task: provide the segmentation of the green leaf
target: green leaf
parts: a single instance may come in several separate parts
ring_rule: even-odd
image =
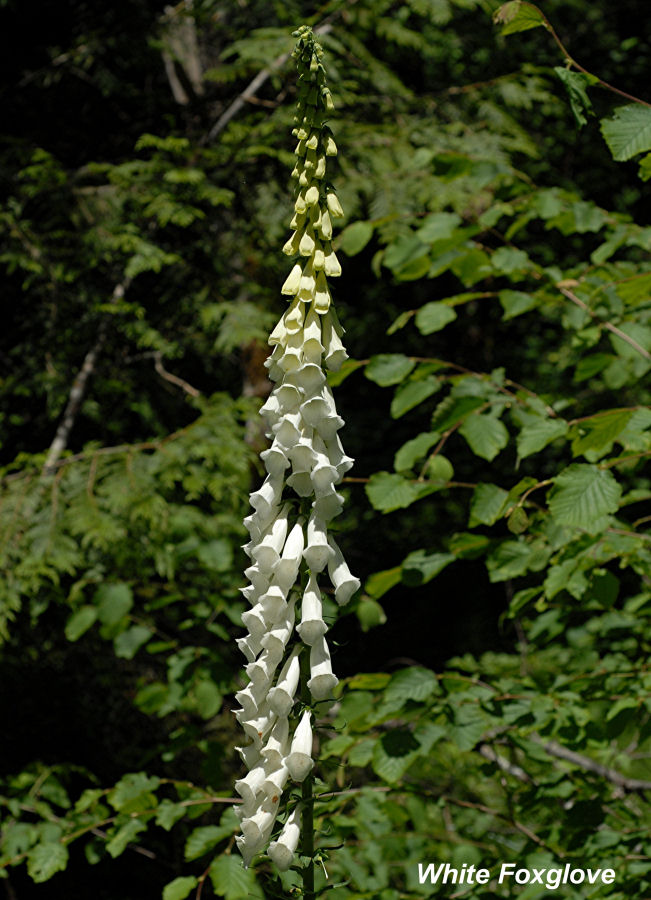
[[[132,590],[126,583],[110,583],[100,585],[95,594],[94,600],[98,607],[98,618],[104,624],[110,626],[117,624],[130,610],[133,604]]]
[[[601,469],[594,465],[576,463],[570,466],[553,479],[555,487],[549,500],[549,510],[558,524],[584,529],[591,534],[595,534],[607,527],[609,515],[616,512],[621,494],[621,487],[614,477],[611,471]]]
[[[384,699],[391,702],[398,700],[404,702],[410,699],[421,702],[427,699],[433,694],[439,692],[438,680],[432,671],[423,667],[414,666],[397,671],[392,674],[390,682],[385,691]]]
[[[503,514],[505,505],[508,498],[508,493],[497,485],[489,483],[479,483],[474,491],[470,506],[469,527],[474,527],[479,524],[490,525],[494,524]]]
[[[527,530],[529,523],[528,517],[524,509],[520,506],[514,507],[507,520],[507,526],[510,531],[515,534],[520,534]]]
[[[200,544],[197,550],[197,556],[202,565],[208,569],[217,572],[222,572],[229,571],[233,563],[233,547],[231,542],[223,538],[219,538]]]
[[[114,647],[116,655],[119,658],[132,659],[139,648],[145,644],[152,635],[152,631],[145,626],[135,625],[118,634],[114,641]]]
[[[506,274],[511,274],[515,272],[524,272],[530,265],[530,261],[528,255],[523,251],[513,247],[499,247],[493,254],[491,258],[491,263],[496,271]]]
[[[417,311],[415,319],[416,326],[422,335],[428,335],[441,330],[448,324],[457,318],[455,310],[450,306],[438,301],[434,301],[426,304]]]
[[[404,774],[416,757],[420,748],[420,744],[409,730],[396,728],[382,735],[373,748],[372,765],[374,771],[382,779],[392,784],[397,783]]]
[[[439,453],[428,459],[424,467],[423,476],[430,482],[438,482],[445,484],[452,480],[454,473],[454,469],[448,458]]]
[[[532,295],[519,291],[505,289],[499,292],[498,297],[499,301],[503,308],[504,312],[503,318],[505,321],[511,319],[528,311],[536,306],[537,302],[536,298]]]
[[[391,404],[390,411],[392,418],[398,418],[431,396],[439,390],[441,386],[440,380],[433,376],[429,376],[423,379],[417,379],[411,380],[401,386],[396,391]]]
[[[427,583],[437,575],[448,565],[457,558],[451,553],[428,553],[423,549],[411,552],[402,563],[402,582],[408,585],[415,586]]]
[[[468,416],[458,431],[465,438],[471,449],[476,455],[491,462],[495,457],[508,443],[509,436],[507,430],[501,421],[492,415],[485,415],[475,414]]]
[[[574,456],[583,455],[590,451],[607,451],[626,428],[633,414],[633,410],[628,409],[613,409],[584,419],[573,427],[574,438],[572,442],[572,452]]]
[[[625,161],[640,153],[651,151],[651,108],[638,104],[630,104],[616,109],[613,117],[601,120],[601,131],[614,159],[618,161]]]
[[[108,802],[113,806],[115,810],[124,813],[138,812],[156,806],[156,797],[152,792],[156,790],[160,783],[160,779],[155,776],[150,776],[144,773],[129,773],[123,776],[107,796]]]
[[[594,76],[589,76],[580,72],[573,71],[565,67],[556,66],[554,71],[565,87],[569,98],[571,109],[577,124],[580,128],[587,123],[587,115],[593,115],[592,103],[587,94],[587,87],[594,84],[598,81]]]
[[[518,0],[511,0],[499,8],[493,15],[494,23],[503,25],[501,34],[507,35],[531,29],[540,26],[546,26],[543,14],[532,4]]]
[[[522,429],[515,440],[519,459],[525,458],[539,451],[553,441],[567,433],[568,425],[564,419],[548,419],[540,417],[536,419]]]
[[[67,846],[57,841],[48,841],[40,843],[29,851],[27,858],[27,869],[29,875],[35,883],[42,883],[51,878],[56,872],[65,870],[69,856]]]
[[[424,457],[440,438],[440,432],[425,432],[410,440],[403,444],[397,452],[394,459],[394,466],[397,471],[411,470],[418,461]]]
[[[373,574],[367,579],[364,590],[367,594],[376,599],[379,599],[393,587],[401,581],[401,577],[402,571],[400,565],[391,569],[381,571]]]
[[[461,224],[461,218],[457,213],[441,212],[428,215],[423,221],[421,226],[416,233],[417,237],[424,243],[431,243],[451,237],[455,228]]]
[[[381,386],[387,386],[401,382],[414,369],[415,361],[402,354],[382,354],[371,357],[364,370],[364,375],[370,380]]]
[[[106,846],[106,850],[112,858],[116,858],[122,854],[126,848],[135,838],[139,834],[147,829],[147,824],[140,819],[134,818],[118,829],[111,837]]]
[[[215,683],[211,679],[205,678],[196,682],[191,691],[191,695],[194,700],[196,710],[203,719],[209,719],[216,715],[219,711],[222,705],[223,699],[221,692]]]
[[[651,154],[649,154],[640,161],[639,165],[638,176],[641,180],[646,182],[651,179]]]
[[[328,383],[331,387],[335,387],[341,384],[352,373],[364,365],[363,362],[356,360],[349,359],[344,361],[339,370],[335,372],[329,370],[327,377]]]
[[[433,487],[423,482],[409,481],[399,474],[379,472],[372,475],[366,487],[366,493],[373,507],[383,512],[387,512],[406,507],[427,494],[432,492]]]
[[[65,635],[68,641],[75,642],[96,622],[98,611],[96,606],[86,605],[77,610],[68,620],[65,627]]]
[[[156,812],[155,823],[166,831],[170,830],[176,822],[183,818],[187,811],[187,807],[180,803],[176,803],[166,798],[161,801]]]
[[[486,714],[477,706],[466,703],[455,708],[454,713],[454,723],[449,732],[449,737],[458,748],[463,751],[471,750],[482,737],[488,725]]]
[[[192,861],[202,856],[212,850],[218,843],[231,835],[237,826],[230,821],[223,825],[212,825],[195,828],[187,839],[185,847],[185,857],[186,861]]]
[[[455,397],[449,396],[442,401],[438,405],[433,415],[432,424],[433,429],[443,432],[454,426],[460,421],[464,419],[480,406],[484,406],[485,402],[483,398],[472,396]]]
[[[339,248],[348,256],[353,256],[361,252],[371,239],[373,234],[373,227],[370,222],[362,221],[358,221],[349,225],[339,234],[337,239]]]
[[[239,854],[235,855],[220,855],[211,864],[209,874],[216,895],[224,900],[263,900],[264,895],[256,881],[253,869],[245,869]]]
[[[197,878],[194,876],[182,876],[176,878],[165,886],[162,896],[163,900],[183,900],[187,897],[191,890],[197,886]]]
[[[363,632],[366,632],[373,628],[386,623],[387,618],[383,608],[376,600],[369,596],[362,596],[357,604],[355,608],[355,613],[360,623]]]
[[[402,235],[393,243],[388,246],[383,259],[384,265],[395,273],[397,273],[409,263],[417,262],[424,258],[429,269],[429,256],[427,248],[413,233],[406,235]]]

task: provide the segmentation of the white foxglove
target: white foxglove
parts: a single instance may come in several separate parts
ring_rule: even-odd
[[[238,750],[249,772],[235,786],[243,801],[237,812],[242,832],[236,839],[246,867],[270,840],[283,791],[289,781],[304,782],[314,766],[311,704],[329,699],[337,683],[326,638],[322,593],[327,572],[337,604],[345,604],[359,586],[359,580],[352,576],[337,545],[328,533],[328,522],[341,512],[344,498],[336,489],[353,462],[344,452],[338,433],[343,425],[323,369],[337,371],[347,357],[341,338],[343,332],[334,311],[328,279],[342,272],[332,244],[332,219],[344,215],[332,186],[326,186],[326,159],[338,151],[324,119],[334,108],[320,61],[322,51],[309,28],[301,27],[294,55],[299,70],[296,145],[297,163],[292,174],[298,183],[290,236],[282,250],[296,260],[280,290],[291,302],[268,338],[272,351],[265,364],[274,387],[261,410],[271,444],[260,456],[268,474],[260,488],[249,495],[253,511],[244,521],[251,540],[243,546],[252,563],[244,570],[250,584],[241,590],[250,607],[241,615],[248,634],[237,642],[245,657],[249,683],[235,695],[240,706],[234,714],[251,741]],[[301,820],[300,805],[294,807],[278,837],[269,845],[268,854],[281,871],[290,867],[298,846]],[[309,679],[300,687],[303,660],[307,664],[309,655]]]

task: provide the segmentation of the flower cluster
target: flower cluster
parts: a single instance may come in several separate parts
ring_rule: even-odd
[[[244,548],[252,562],[245,572],[250,584],[242,590],[251,607],[241,617],[249,633],[237,642],[247,660],[248,685],[235,695],[240,707],[235,714],[251,742],[238,749],[249,773],[234,784],[243,801],[238,809],[242,833],[236,839],[247,867],[255,854],[267,848],[286,785],[303,781],[312,769],[312,713],[309,702],[297,703],[302,670],[310,672],[307,687],[312,702],[328,700],[338,680],[332,671],[319,579],[326,570],[338,605],[346,604],[361,584],[350,572],[336,541],[327,533],[328,522],[342,510],[343,498],[336,488],[353,461],[345,454],[337,433],[342,425],[323,367],[336,372],[347,356],[341,341],[342,330],[333,309],[327,279],[342,272],[332,245],[332,219],[344,215],[333,188],[326,181],[326,158],[338,152],[325,118],[334,109],[321,60],[323,51],[308,27],[300,28],[294,54],[299,74],[295,137],[297,162],[292,174],[298,183],[291,235],[282,251],[298,258],[281,290],[292,301],[268,339],[273,350],[266,364],[274,387],[261,411],[268,423],[271,446],[261,454],[267,473],[264,484],[250,496],[253,511],[245,521],[251,540]],[[282,871],[291,865],[300,835],[301,805],[294,805],[279,835],[268,846],[268,855]]]

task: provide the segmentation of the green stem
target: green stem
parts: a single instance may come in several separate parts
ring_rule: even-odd
[[[315,900],[316,896],[314,882],[314,799],[313,791],[314,779],[313,771],[302,782],[301,788],[302,794],[301,838],[301,855],[308,858],[308,861],[302,870],[303,890],[303,897],[307,900]],[[304,704],[309,704],[311,698],[307,683],[309,676],[309,654],[304,652],[301,656],[301,698]]]

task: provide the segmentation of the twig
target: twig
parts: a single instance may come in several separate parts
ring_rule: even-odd
[[[49,448],[42,472],[43,478],[52,475],[58,461],[66,446],[84,397],[89,379],[95,368],[98,356],[106,338],[107,326],[107,320],[105,317],[100,324],[95,343],[87,352],[81,367],[73,382],[65,409],[54,438]],[[116,285],[112,293],[111,302],[115,303],[124,296],[127,282],[123,282]]]
[[[163,378],[169,382],[181,387],[187,393],[194,398],[201,396],[201,392],[183,379],[167,371],[164,367],[162,361],[162,353],[159,351],[154,351],[154,364],[156,372]]]
[[[498,754],[489,744],[480,744],[477,751],[486,759],[497,764],[501,770],[526,783],[531,783],[532,779],[524,769],[512,763],[508,759]]]
[[[629,777],[588,757],[566,748],[554,741],[546,742],[536,734],[530,737],[541,745],[545,751],[551,756],[568,761],[583,769],[594,773],[604,778],[623,790],[631,792],[642,791],[651,791],[651,781],[647,781]]]
[[[556,284],[557,289],[568,299],[580,308],[589,314],[592,318],[597,320],[608,330],[626,342],[644,358],[651,361],[651,354],[636,341],[631,337],[616,326],[611,323],[602,319],[583,301],[565,286],[560,282]]]

